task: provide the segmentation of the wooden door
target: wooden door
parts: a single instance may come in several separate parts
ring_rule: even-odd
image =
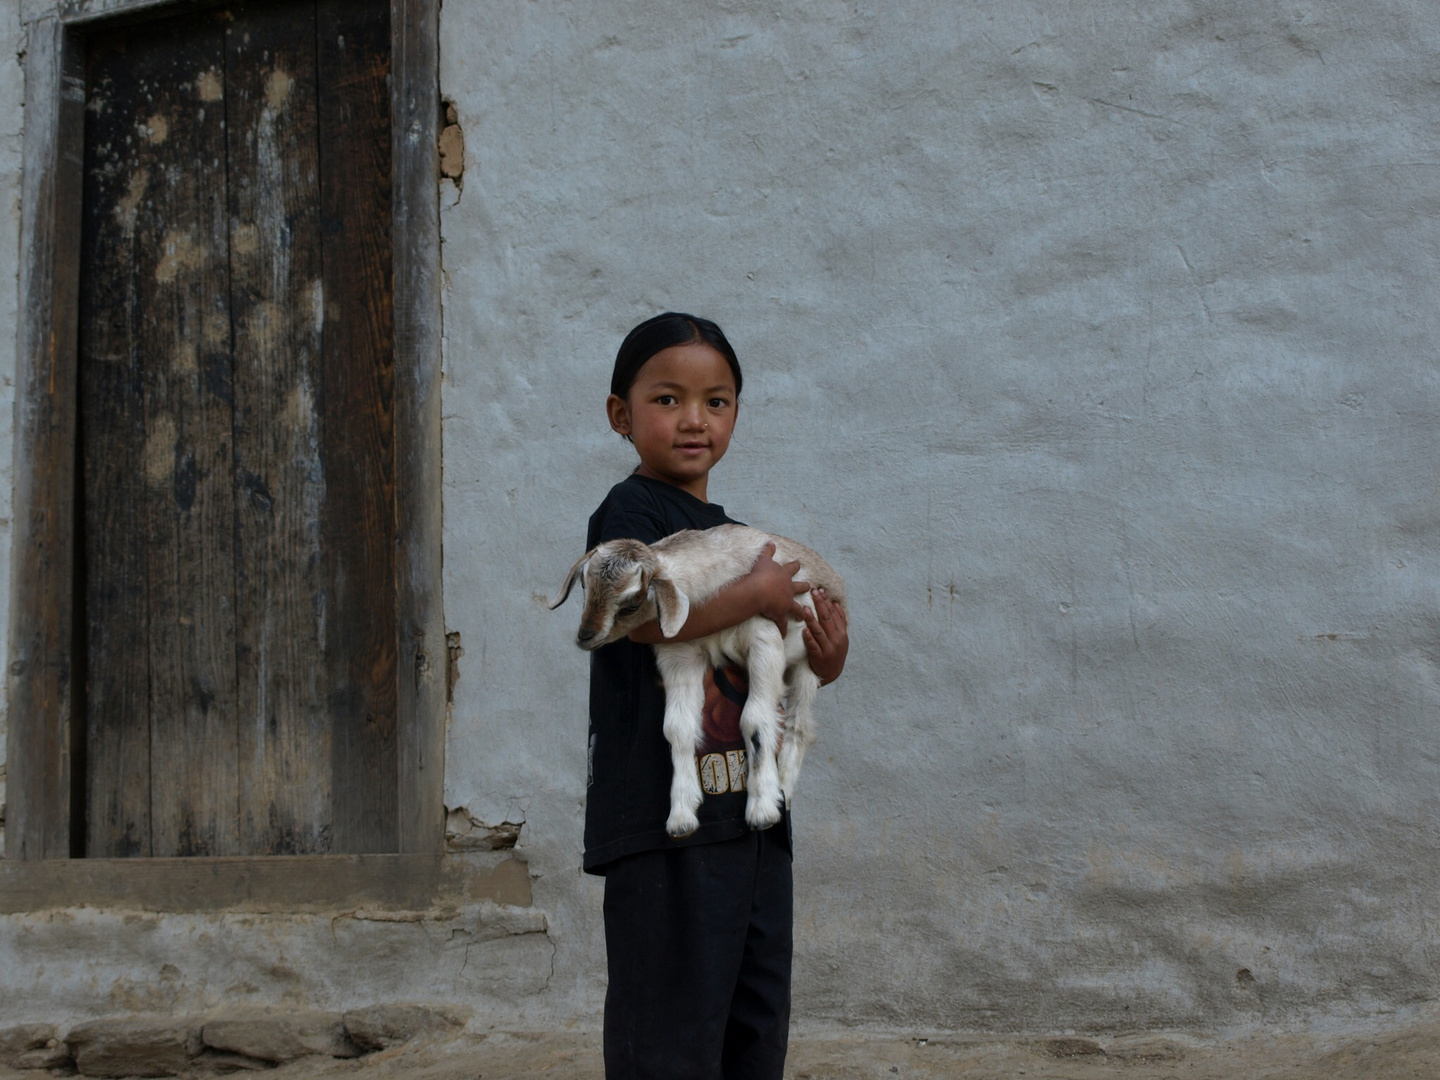
[[[397,850],[395,534],[388,0],[294,0],[235,4],[94,34],[88,40],[79,352],[77,654],[84,657],[85,760],[74,763],[84,794],[87,856],[215,855]]]

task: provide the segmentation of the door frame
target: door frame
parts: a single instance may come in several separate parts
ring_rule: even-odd
[[[21,863],[70,858],[83,838],[83,794],[72,790],[72,764],[84,751],[84,718],[72,715],[76,681],[86,666],[74,646],[77,356],[85,90],[85,31],[218,5],[220,0],[67,0],[26,21],[25,96],[10,630],[9,635],[6,858]],[[392,231],[395,361],[397,700],[399,792],[399,855],[435,855],[444,851],[443,765],[448,655],[441,593],[441,299],[438,142],[442,108],[438,82],[439,0],[391,0]],[[219,874],[243,873],[272,856],[208,860]],[[297,887],[313,879],[314,865],[291,859]],[[111,864],[145,860],[85,860]]]

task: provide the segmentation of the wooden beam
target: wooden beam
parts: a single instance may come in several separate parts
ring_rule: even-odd
[[[397,607],[399,646],[399,850],[405,852],[442,851],[444,842],[443,770],[447,662],[441,576],[441,273],[438,141],[441,121],[438,75],[439,0],[392,0],[392,132],[397,502]]]
[[[383,911],[435,911],[483,901],[528,908],[532,902],[528,865],[510,852],[465,855],[364,855],[50,860],[31,862],[0,862],[0,914],[85,907],[177,913],[214,912],[328,913],[369,909]]]
[[[98,23],[113,25],[136,21],[144,21],[217,5],[224,0],[62,0],[56,7],[61,22],[68,27],[86,27]]]
[[[7,857],[27,860],[70,856],[72,839],[71,757],[77,749],[83,753],[83,732],[72,730],[73,670],[72,611],[76,337],[85,89],[81,53],[61,23],[52,17],[32,24],[26,62],[26,137],[24,146],[20,264],[20,322],[17,353],[17,413],[9,680]]]
[[[399,852],[399,683],[409,666],[400,664],[396,579],[396,445],[392,219],[393,149],[392,37],[389,0],[317,0],[313,53],[321,87],[317,122],[324,317],[320,410],[326,489],[319,539],[332,569],[327,588],[325,655],[332,742],[333,852],[358,853]]]

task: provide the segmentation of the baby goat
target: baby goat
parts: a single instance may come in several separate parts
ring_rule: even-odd
[[[663,731],[672,751],[673,775],[667,833],[681,838],[699,827],[696,812],[703,798],[694,757],[702,736],[705,672],[727,660],[745,665],[749,674],[749,696],[739,721],[751,763],[745,821],[756,829],[777,823],[793,791],[803,755],[816,737],[811,709],[820,680],[810,669],[799,620],[793,620],[783,639],[774,621],[757,615],[736,626],[691,641],[658,643],[654,647],[666,694]],[[658,618],[662,636],[673,637],[686,622],[691,606],[705,603],[724,586],[748,574],[767,543],[775,543],[775,562],[800,561],[799,579],[825,589],[832,601],[844,606],[844,581],[815,551],[792,540],[740,525],[724,525],[709,529],[680,531],[650,546],[633,539],[613,540],[595,547],[573,565],[559,593],[548,604],[552,610],[564,602],[578,577],[587,593],[576,642],[587,652],[624,636],[637,626]],[[782,705],[788,697],[790,727],[782,741]],[[796,600],[814,610],[808,592]]]

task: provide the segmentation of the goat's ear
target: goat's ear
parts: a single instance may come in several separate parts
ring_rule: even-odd
[[[590,558],[593,553],[593,549],[584,555],[571,567],[559,593],[548,602],[548,609],[553,610],[565,602],[569,595],[577,578],[581,579],[583,588],[583,578]]]
[[[688,617],[690,606],[689,598],[677,589],[670,580],[656,576],[651,582],[650,593],[655,603],[662,636],[668,639],[674,637],[685,623]]]

